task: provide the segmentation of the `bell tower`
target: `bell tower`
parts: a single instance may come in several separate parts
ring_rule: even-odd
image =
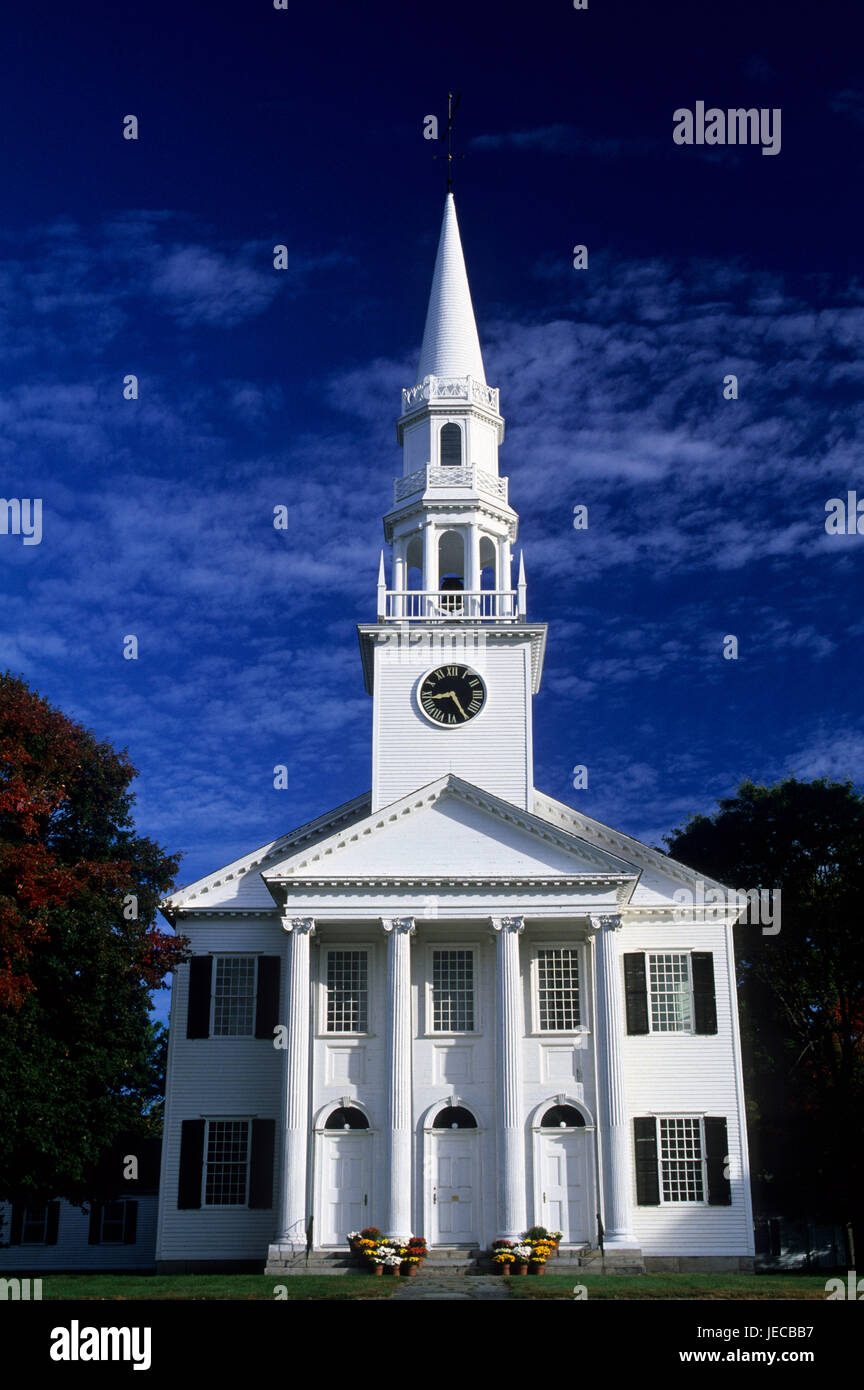
[[[403,449],[403,475],[395,479],[393,505],[384,517],[384,534],[391,551],[389,588],[383,551],[379,571],[377,624],[358,627],[367,688],[373,695],[373,810],[451,771],[526,808],[532,796],[531,696],[539,686],[547,627],[527,624],[525,575],[521,559],[516,586],[510,576],[519,520],[508,499],[508,479],[498,473],[498,449],[505,436],[497,390],[486,382],[453,197],[447,193],[416,383],[403,391],[396,436]]]

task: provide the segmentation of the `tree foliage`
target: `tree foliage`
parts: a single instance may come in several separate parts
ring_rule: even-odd
[[[122,1130],[148,1131],[157,1126],[164,1062],[164,1031],[150,1022],[150,994],[183,955],[186,942],[160,930],[154,922],[158,903],[172,888],[180,859],[134,831],[130,784],[137,773],[126,757],[48,704],[18,678],[0,674],[0,1131],[0,1192],[9,1198],[63,1196],[73,1200],[86,1194],[87,1171]]]
[[[791,776],[771,787],[744,781],[735,797],[721,800],[715,816],[697,816],[665,841],[670,855],[733,889],[781,889],[780,930],[775,936],[744,920],[734,928],[746,1089],[750,1103],[756,1192],[764,1210],[778,1214],[854,1219],[864,1234],[858,1169],[864,1136],[864,935],[861,928],[864,899],[864,800],[851,782],[802,781]]]

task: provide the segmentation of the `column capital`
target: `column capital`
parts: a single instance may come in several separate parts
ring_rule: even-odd
[[[291,917],[286,915],[281,918],[282,929],[287,933],[295,932],[311,936],[315,934],[316,928],[315,919],[308,917]]]
[[[392,933],[413,935],[416,930],[414,917],[400,917],[398,918],[382,918],[380,923],[383,931],[388,935]]]
[[[623,919],[621,914],[591,914],[589,918],[591,929],[596,932],[606,930],[617,931],[623,926]]]
[[[497,936],[503,933],[512,933],[517,935],[522,933],[524,929],[524,916],[505,916],[490,918],[490,931]]]

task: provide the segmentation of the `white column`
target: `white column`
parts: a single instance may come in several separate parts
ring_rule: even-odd
[[[522,1076],[523,1014],[521,993],[518,939],[524,928],[523,917],[492,918],[491,927],[496,939],[497,966],[496,977],[496,1044],[498,1189],[499,1199],[497,1236],[510,1239],[522,1233],[526,1226],[525,1159],[525,1136],[522,1118]]]
[[[400,592],[400,596],[394,599],[394,617],[402,617],[404,600],[401,596],[401,592],[407,588],[406,577],[405,550],[405,539],[401,539],[394,544],[392,572],[393,576],[393,589]]]
[[[424,524],[423,533],[423,589],[429,591],[438,592],[439,586],[438,539],[436,527],[430,520]],[[433,603],[437,605],[437,600],[426,599],[426,615],[431,615]]]
[[[280,1234],[270,1254],[282,1254],[304,1250],[306,1245],[307,1207],[307,1138],[310,1126],[309,1105],[310,973],[310,939],[316,930],[313,918],[283,917],[282,926],[288,937],[286,1044],[284,1064],[284,1099],[285,1133],[281,1197]]]
[[[497,574],[497,590],[509,591],[511,587],[511,573],[509,536],[499,537],[497,544],[498,555]],[[512,599],[508,596],[496,600],[499,605],[498,612],[499,616],[512,616]]]
[[[622,1023],[623,1017],[620,978],[620,960],[614,939],[622,924],[620,915],[597,915],[589,918],[596,935],[596,1037],[598,1072],[598,1103],[602,1160],[604,1246],[636,1248],[637,1243],[632,1230],[631,1163],[630,1135],[625,1103],[622,1055]]]
[[[466,580],[465,587],[467,591],[472,592],[479,591],[481,586],[480,551],[480,535],[479,528],[475,525],[471,525],[468,530],[466,565]],[[474,616],[480,613],[480,599],[472,599],[466,610],[469,616]]]
[[[412,1046],[410,937],[416,931],[413,918],[382,919],[382,926],[387,936],[387,1047],[388,1127],[385,1135],[387,1171],[385,1181],[384,1233],[407,1237],[412,1234]]]

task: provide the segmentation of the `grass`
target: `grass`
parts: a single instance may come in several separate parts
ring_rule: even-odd
[[[275,1301],[275,1288],[283,1288],[286,1300],[344,1301],[390,1298],[404,1281],[364,1274],[276,1276],[245,1274],[136,1275],[132,1274],[44,1274],[43,1279],[43,1300],[135,1301],[139,1300],[222,1301]],[[588,1301],[705,1300],[796,1300],[825,1301],[826,1275],[769,1274],[756,1275],[655,1273],[639,1276],[621,1276],[586,1273],[563,1275],[550,1273],[537,1277],[516,1277],[507,1280],[511,1298],[534,1300],[574,1300],[574,1285],[585,1285]]]
[[[738,1275],[686,1273],[657,1273],[635,1276],[591,1274],[561,1275],[548,1273],[542,1276],[511,1278],[511,1297],[523,1299],[574,1299],[573,1287],[581,1283],[587,1291],[587,1301],[612,1300],[746,1300],[753,1301],[776,1300],[826,1300],[825,1282],[829,1275]]]
[[[286,1290],[280,1297],[290,1300],[340,1300],[388,1298],[400,1284],[396,1279],[364,1274],[339,1276],[307,1275],[284,1277],[245,1274],[135,1275],[113,1274],[47,1274],[43,1276],[43,1300],[95,1300],[276,1301],[274,1291],[278,1288]]]

